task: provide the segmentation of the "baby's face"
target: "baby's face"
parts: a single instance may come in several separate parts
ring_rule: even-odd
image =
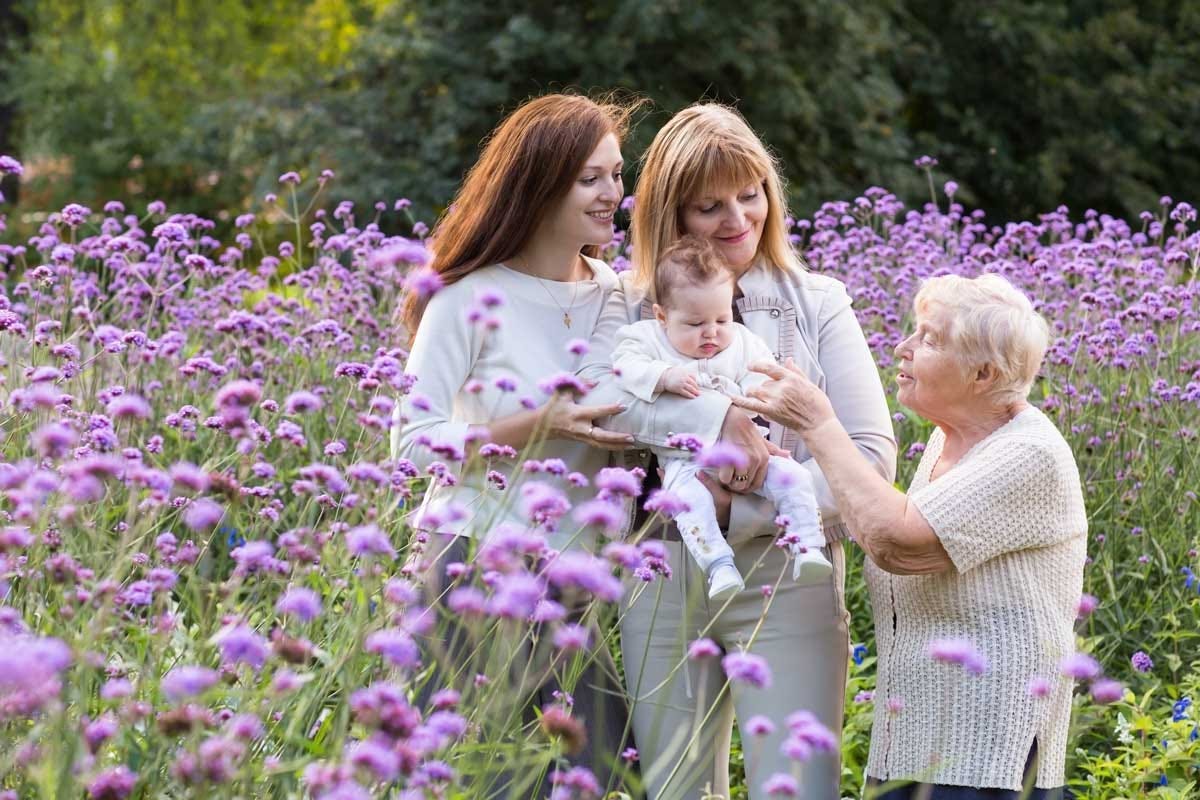
[[[672,291],[668,306],[654,305],[656,316],[672,346],[682,355],[697,359],[713,357],[728,347],[733,337],[733,280],[723,279],[705,285],[679,287]]]

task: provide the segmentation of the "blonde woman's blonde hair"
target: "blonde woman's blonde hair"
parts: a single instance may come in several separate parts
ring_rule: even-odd
[[[988,273],[972,279],[950,274],[926,280],[914,300],[914,310],[922,315],[935,303],[949,311],[950,329],[947,333],[947,349],[954,354],[966,376],[988,365],[995,369],[997,376],[990,393],[997,402],[1005,404],[1025,400],[1039,371],[1049,343],[1049,328],[1046,321],[1034,308],[1028,297],[999,275]]]
[[[683,235],[682,212],[684,205],[709,192],[762,183],[769,206],[756,256],[772,267],[787,272],[801,272],[805,267],[788,239],[786,198],[775,160],[738,111],[717,103],[700,103],[681,110],[658,132],[643,158],[643,165],[635,190],[635,202],[631,224],[634,278],[638,287],[652,296],[654,271],[667,248]]]

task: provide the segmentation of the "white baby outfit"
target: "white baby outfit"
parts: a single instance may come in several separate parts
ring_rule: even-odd
[[[750,363],[776,360],[765,343],[740,323],[729,323],[734,334],[730,345],[709,359],[698,359],[680,354],[669,341],[661,324],[652,318],[623,326],[617,331],[617,343],[613,353],[613,367],[618,385],[641,400],[652,403],[661,393],[657,386],[667,368],[682,367],[693,373],[702,389],[717,391],[729,396],[742,395],[769,379],[765,375],[748,370]],[[689,509],[674,516],[685,547],[709,577],[709,597],[720,598],[744,588],[744,582],[733,563],[733,551],[720,530],[711,494],[697,478],[703,468],[693,459],[680,457],[680,450],[655,448],[664,469],[663,488],[682,499]],[[833,567],[820,551],[825,541],[811,475],[791,458],[771,456],[765,480],[757,493],[773,502],[780,514],[787,518],[789,533],[800,538],[791,548],[794,556],[793,579],[805,583],[826,578]]]

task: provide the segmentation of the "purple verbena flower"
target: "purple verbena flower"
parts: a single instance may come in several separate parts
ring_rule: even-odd
[[[753,687],[763,689],[770,688],[772,681],[771,673],[766,661],[761,657],[742,651],[728,654],[722,659],[722,667],[730,681],[734,683],[743,683]]]
[[[115,419],[149,419],[153,413],[148,402],[139,396],[130,394],[125,394],[114,398],[107,405],[106,412]]]
[[[622,508],[606,501],[597,499],[584,503],[577,507],[573,513],[573,518],[582,525],[602,528],[607,533],[619,532],[625,523],[627,515]]]
[[[680,497],[664,489],[657,489],[652,491],[643,506],[646,511],[657,512],[668,518],[673,518],[689,510],[689,505]]]
[[[553,639],[554,646],[560,650],[571,651],[582,650],[588,646],[590,636],[587,628],[581,625],[573,624],[567,624],[559,627],[555,632]]]
[[[762,790],[769,798],[801,798],[801,791],[798,781],[791,775],[784,773],[774,773],[765,780],[762,785]]]
[[[138,776],[122,764],[102,772],[89,782],[87,790],[90,800],[125,800],[132,792],[136,785]]]
[[[732,467],[736,470],[742,470],[748,466],[749,460],[745,452],[735,445],[724,442],[719,442],[704,448],[697,457],[698,462],[707,469],[720,469],[726,467]]]
[[[641,492],[641,470],[632,471],[613,467],[601,469],[595,477],[594,484],[600,491],[599,497],[603,499],[618,498],[637,498]]]
[[[263,666],[269,652],[269,646],[267,640],[253,631],[250,627],[241,622],[226,626],[212,638],[222,653],[223,662],[227,664],[246,663],[256,670]]]
[[[386,533],[375,524],[369,524],[353,528],[346,533],[346,543],[349,551],[353,556],[362,557],[382,556],[390,560],[395,558],[396,554]]]
[[[305,391],[298,391],[291,394],[285,399],[284,406],[285,412],[289,414],[303,414],[313,412],[321,409],[323,404],[320,398],[311,392]]]
[[[174,464],[169,468],[169,473],[174,483],[194,493],[201,493],[207,490],[210,484],[210,479],[207,472],[188,462],[182,461]]]
[[[1092,682],[1089,690],[1094,701],[1100,704],[1110,704],[1122,699],[1125,691],[1124,686],[1119,682],[1115,680],[1105,678],[1101,678]]]
[[[219,678],[219,674],[213,670],[204,667],[188,665],[174,668],[164,676],[160,683],[160,689],[170,702],[177,702],[185,698],[202,693],[216,684]]]
[[[363,648],[368,652],[383,656],[386,660],[394,666],[408,669],[417,668],[420,664],[419,651],[415,642],[410,634],[403,630],[392,628],[387,628],[368,635]]]
[[[711,639],[707,638],[701,638],[695,640],[690,643],[687,649],[687,655],[689,659],[694,660],[719,656],[722,652],[721,648]]]
[[[1097,661],[1089,655],[1085,653],[1076,652],[1062,659],[1059,665],[1059,669],[1064,676],[1079,680],[1091,680],[1100,676],[1101,668]]]
[[[568,551],[560,554],[549,563],[545,570],[546,577],[551,584],[561,590],[578,589],[604,602],[614,602],[620,598],[623,592],[622,582],[612,574],[611,568],[605,560],[581,551]]]
[[[746,732],[752,736],[764,736],[773,733],[776,729],[775,724],[767,717],[763,715],[755,715],[746,721]]]
[[[206,498],[199,498],[190,503],[184,513],[183,521],[188,528],[196,532],[208,531],[217,525],[224,515],[224,509],[218,504]]]
[[[306,587],[292,587],[277,602],[275,608],[278,613],[293,616],[305,622],[311,621],[321,614],[322,608],[320,596],[314,591]]]

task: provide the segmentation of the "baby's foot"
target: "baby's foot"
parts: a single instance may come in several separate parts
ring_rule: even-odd
[[[723,565],[715,568],[709,579],[709,591],[708,595],[710,599],[722,602],[745,588],[744,581],[735,566]]]
[[[817,547],[803,548],[800,544],[792,545],[792,551],[794,556],[793,569],[793,580],[800,585],[810,585],[822,582],[832,574],[833,568],[831,563]]]

